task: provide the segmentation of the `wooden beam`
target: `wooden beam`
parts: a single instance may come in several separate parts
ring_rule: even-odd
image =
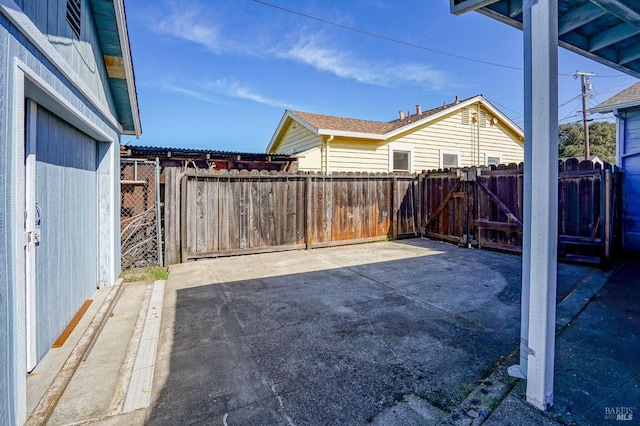
[[[497,2],[500,0],[450,0],[450,10],[452,14],[458,15],[479,9]]]
[[[476,227],[481,228],[492,230],[504,231],[509,232],[522,232],[522,226],[514,223],[502,222],[492,221],[485,219],[479,219],[475,221]]]
[[[498,197],[488,188],[484,182],[477,180],[476,182],[485,192],[504,214],[516,225],[522,230],[523,226],[522,223]]]
[[[562,15],[562,16],[558,24],[558,34],[562,35],[572,31],[607,14],[606,10],[592,3],[586,3],[586,4]]]
[[[640,58],[640,44],[637,44],[625,49],[624,49],[619,52],[619,64],[626,64],[634,61]]]
[[[524,199],[525,215],[523,237],[523,272],[522,276],[523,316],[528,322],[521,335],[521,339],[526,335],[526,345],[521,344],[521,358],[526,354],[526,400],[540,410],[546,410],[553,405],[553,392],[555,353],[555,328],[557,281],[558,188],[558,78],[558,0],[539,0],[535,3],[530,2],[524,11],[525,69],[525,140]]]
[[[640,13],[625,4],[619,0],[588,0],[593,4],[605,10],[619,19],[635,27],[640,29]]]
[[[626,23],[622,23],[597,34],[589,40],[589,51],[594,52],[631,37],[640,34],[640,29]]]
[[[523,6],[522,1],[512,1],[510,2],[510,6],[509,17],[514,18],[519,15],[523,13]]]
[[[461,181],[458,181],[452,189],[443,200],[439,206],[436,210],[430,217],[425,225],[424,224],[425,229],[428,229],[429,225],[434,221],[446,206],[450,199],[454,197],[455,194],[461,185]]]

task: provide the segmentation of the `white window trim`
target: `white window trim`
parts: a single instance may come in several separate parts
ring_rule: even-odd
[[[393,155],[393,151],[400,151],[409,152],[409,168],[408,173],[414,173],[414,159],[415,155],[414,154],[414,150],[413,146],[405,145],[394,143],[388,145],[388,172],[394,172]]]
[[[440,161],[439,165],[442,170],[444,168],[443,163],[443,155],[446,154],[456,155],[458,159],[458,163],[456,167],[461,167],[461,155],[460,151],[450,150],[440,150]]]
[[[485,154],[485,159],[484,163],[487,167],[489,165],[488,162],[488,158],[491,157],[498,158],[499,160],[499,164],[502,164],[502,154],[494,152],[488,152],[486,153]]]

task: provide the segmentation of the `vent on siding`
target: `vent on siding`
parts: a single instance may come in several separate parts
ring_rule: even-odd
[[[77,38],[80,38],[81,22],[81,0],[67,0],[67,5],[66,20],[69,24],[73,32]]]
[[[461,110],[462,124],[464,125],[468,125],[470,122],[470,117],[471,113],[470,113],[469,109],[465,108]]]
[[[479,116],[479,125],[482,127],[486,127],[487,125],[487,115],[486,111],[480,111]]]

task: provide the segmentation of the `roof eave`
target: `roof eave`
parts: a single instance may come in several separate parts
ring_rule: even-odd
[[[590,113],[609,113],[618,110],[628,109],[640,106],[640,98],[635,100],[625,102],[595,107],[590,109]]]
[[[381,140],[386,140],[387,136],[383,134],[379,134],[359,132],[344,131],[340,130],[324,129],[318,129],[318,135],[336,136],[350,138],[364,139]]]
[[[286,109],[285,112],[282,117],[277,127],[272,136],[268,145],[267,144],[266,152],[271,152],[283,128],[287,118],[291,116],[290,112]]]
[[[123,134],[132,134],[139,138],[142,133],[135,79],[129,39],[123,0],[114,0],[113,2],[121,48],[125,72],[125,77],[130,105],[133,121],[133,130],[127,130]]]
[[[318,135],[318,129],[314,127],[303,119],[292,112],[288,110],[286,110],[277,127],[266,149],[267,152],[269,152],[274,148],[280,137],[280,135],[286,124],[286,123],[289,118],[297,122],[306,128],[311,132]]]
[[[570,51],[595,61],[604,65],[640,79],[640,72],[639,72],[603,58],[595,54],[572,45],[562,40],[558,40],[558,45]],[[482,7],[472,9],[475,11],[486,16],[506,24],[512,27],[522,31],[524,28],[522,23],[514,18],[508,17],[487,7],[481,6]],[[489,3],[495,3],[498,1],[493,1]]]

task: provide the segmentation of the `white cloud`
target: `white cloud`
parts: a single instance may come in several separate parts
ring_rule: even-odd
[[[233,44],[222,37],[220,27],[207,18],[201,9],[196,6],[192,5],[188,8],[169,11],[164,18],[157,21],[153,29],[160,34],[165,34],[177,39],[183,40],[197,44],[215,53],[222,53],[227,50],[234,48]]]
[[[347,51],[324,47],[317,41],[317,37],[304,37],[290,47],[281,50],[275,53],[280,57],[304,63],[320,71],[329,72],[339,77],[355,80],[361,83],[387,87],[404,83],[411,83],[428,86],[433,89],[439,89],[449,84],[445,73],[437,70],[426,64],[408,63],[397,63],[373,62],[355,57]]]
[[[207,94],[200,91],[178,86],[170,83],[163,83],[159,85],[159,88],[165,91],[174,93],[182,95],[202,101],[215,104],[224,104],[225,102],[218,98],[210,96]]]
[[[293,108],[290,104],[281,100],[268,98],[255,92],[252,88],[244,85],[233,79],[222,78],[206,85],[206,87],[219,93],[229,97],[250,100],[256,102],[276,107]]]
[[[203,84],[197,89],[185,87],[169,82],[161,82],[155,86],[164,91],[174,93],[205,102],[222,105],[229,105],[229,99],[240,99],[247,100],[279,108],[293,108],[290,104],[282,100],[268,98],[258,93],[248,86],[242,84],[234,79],[222,78],[215,81]]]

